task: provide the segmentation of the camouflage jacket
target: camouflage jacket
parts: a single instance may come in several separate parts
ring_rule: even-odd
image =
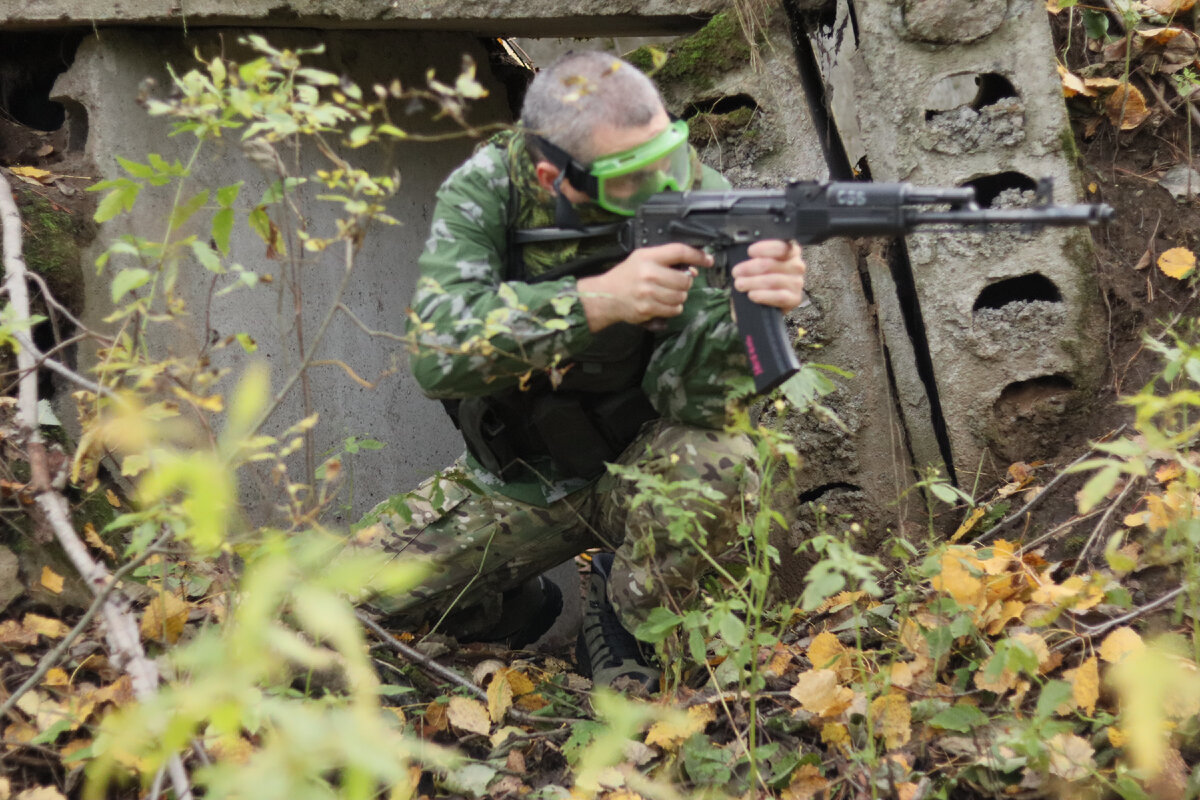
[[[411,357],[411,369],[424,392],[436,400],[487,395],[522,383],[532,373],[564,368],[593,343],[574,276],[533,282],[553,268],[593,253],[606,243],[577,239],[523,247],[524,280],[513,280],[509,232],[554,225],[555,199],[537,184],[532,161],[519,134],[509,132],[496,135],[447,178],[438,191],[430,234],[419,261],[420,275],[410,314],[409,331],[418,341]],[[732,319],[728,291],[710,286],[704,269],[690,292],[682,314],[668,321],[664,330],[657,332],[641,386],[663,418],[701,427],[720,428],[726,423],[732,384],[748,375],[748,365]],[[501,493],[528,502],[548,502],[577,487],[549,476],[504,484],[477,468],[477,478]],[[729,184],[713,169],[701,167],[694,188],[727,188]],[[575,207],[584,224],[611,222],[618,218],[596,207]]]

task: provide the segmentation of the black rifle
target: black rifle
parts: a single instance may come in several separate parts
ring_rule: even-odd
[[[727,271],[748,258],[747,248],[754,242],[771,239],[792,239],[805,246],[841,236],[902,236],[924,226],[943,226],[948,229],[1019,225],[1029,231],[1048,226],[1096,225],[1113,217],[1113,208],[1103,204],[1053,205],[1051,179],[1044,179],[1038,184],[1036,205],[1022,208],[994,209],[977,207],[974,187],[936,188],[917,187],[907,183],[835,182],[794,182],[779,190],[701,190],[660,193],[649,198],[628,222],[582,229],[551,228],[517,232],[517,243],[617,234],[622,251],[676,242],[709,249],[717,266]],[[746,350],[757,392],[764,393],[776,387],[800,368],[779,309],[756,304],[744,293],[732,288],[734,317]]]

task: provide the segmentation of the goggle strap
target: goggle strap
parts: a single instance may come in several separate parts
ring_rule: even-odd
[[[582,228],[583,224],[572,204],[563,193],[561,185],[566,175],[566,171],[561,169],[553,184],[556,198],[555,211],[555,225],[564,228]]]
[[[583,165],[577,161],[568,153],[544,138],[535,134],[525,134],[531,138],[544,157],[560,170],[560,180],[564,174],[573,187],[594,199],[598,196],[599,186],[597,179],[590,172],[588,167]]]

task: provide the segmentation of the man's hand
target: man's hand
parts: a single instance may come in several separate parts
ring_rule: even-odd
[[[799,306],[804,299],[806,265],[803,259],[800,245],[794,242],[778,240],[766,240],[752,244],[748,249],[749,259],[734,266],[731,272],[735,289],[746,293],[753,302],[778,308],[786,313]]]
[[[595,333],[617,322],[642,324],[654,319],[678,316],[682,311],[698,267],[711,267],[714,260],[702,250],[682,244],[673,243],[634,250],[626,259],[601,275],[578,279],[577,284],[590,330]],[[755,258],[745,264],[753,264],[760,260]]]

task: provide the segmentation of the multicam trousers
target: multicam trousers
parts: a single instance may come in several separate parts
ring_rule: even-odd
[[[683,492],[669,512],[662,496],[638,496],[631,480],[608,475],[546,507],[526,504],[499,494],[477,492],[462,482],[469,474],[460,463],[424,482],[413,494],[404,497],[414,516],[410,524],[393,511],[395,499],[383,502],[366,518],[375,522],[359,532],[353,546],[377,547],[400,558],[423,561],[429,569],[423,585],[404,595],[375,597],[367,605],[389,616],[389,624],[415,627],[455,611],[454,634],[477,635],[491,630],[500,618],[502,593],[594,546],[617,552],[608,594],[627,629],[633,630],[653,608],[665,603],[668,592],[682,608],[691,601],[699,578],[710,565],[694,544],[672,540],[667,527],[683,515],[696,520],[702,547],[716,559],[725,559],[737,552],[737,526],[758,492],[758,477],[748,465],[754,448],[747,436],[659,421],[648,424],[616,461],[672,482],[691,481],[714,491],[707,500],[694,491]]]

